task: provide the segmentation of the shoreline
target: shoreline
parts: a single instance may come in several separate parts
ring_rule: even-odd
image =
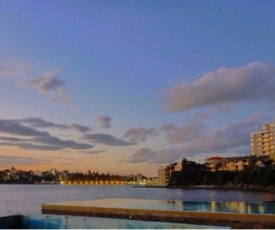
[[[230,185],[220,186],[214,185],[206,186],[208,185],[189,186],[177,186],[167,185],[163,186],[159,185],[146,185],[144,186],[134,186],[137,187],[158,188],[180,189],[204,189],[227,190],[232,190],[250,192],[260,192],[275,193],[275,186],[262,187],[258,186],[246,185],[234,185],[236,186]]]

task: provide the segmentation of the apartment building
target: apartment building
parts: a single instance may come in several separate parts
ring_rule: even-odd
[[[166,167],[164,166],[159,166],[158,171],[158,183],[161,185],[166,185],[167,183]]]
[[[267,156],[274,155],[275,153],[275,123],[269,123],[262,125],[262,130],[255,132],[251,133],[250,136],[251,155],[254,156]]]
[[[207,168],[211,171],[238,171],[242,170],[246,167],[250,165],[250,161],[249,160],[250,156],[245,156],[247,157],[230,157],[226,158],[216,157],[211,157],[207,159],[206,160],[206,164]]]
[[[158,181],[159,185],[167,185],[170,179],[171,175],[174,171],[181,171],[182,169],[182,163],[180,160],[179,162],[173,163],[166,166],[159,166],[158,171]]]

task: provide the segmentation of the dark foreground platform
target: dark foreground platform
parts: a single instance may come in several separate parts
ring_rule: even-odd
[[[19,215],[3,217],[0,217],[0,228],[3,229],[214,229],[216,228],[221,229],[222,227],[213,226],[197,225],[174,223],[160,222],[131,220],[112,218],[88,217],[73,216],[63,215]]]
[[[229,226],[233,228],[275,228],[275,213],[264,214],[224,212],[202,211],[198,210],[194,211],[187,210],[183,210],[182,202],[174,201],[146,200],[130,199],[104,199],[100,200],[92,200],[77,202],[73,202],[54,204],[42,204],[42,214],[56,214],[78,216],[100,217],[111,218],[119,218],[131,220],[153,221],[164,222],[180,223],[200,225],[221,226]]]

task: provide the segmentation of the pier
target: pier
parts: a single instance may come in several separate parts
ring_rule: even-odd
[[[178,201],[150,200],[128,199],[101,199],[97,200],[92,200],[54,204],[42,204],[42,213],[46,214],[65,215],[95,217],[116,218],[134,220],[168,222],[179,223],[202,225],[221,226],[235,228],[275,228],[275,215],[273,211],[274,206],[268,206],[271,213],[250,213],[223,211],[219,212],[208,210],[203,211],[199,210],[183,210],[184,202]]]

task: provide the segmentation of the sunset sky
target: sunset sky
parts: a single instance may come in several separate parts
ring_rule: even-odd
[[[148,176],[156,176],[158,166],[174,162],[185,158],[202,163],[210,156],[244,156],[250,154],[249,139],[250,132],[260,130],[263,123],[275,122],[275,1],[234,0],[230,1],[158,0],[123,0],[49,0],[45,1],[29,0],[0,0],[0,169],[15,167],[25,170],[67,169],[71,171],[94,171],[124,174],[142,173]]]

